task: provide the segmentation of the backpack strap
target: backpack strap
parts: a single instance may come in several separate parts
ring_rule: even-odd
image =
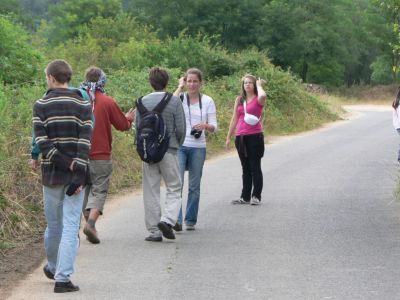
[[[172,94],[167,92],[166,92],[164,96],[161,100],[153,110],[154,111],[160,114],[164,109],[172,97]]]
[[[142,101],[143,96],[139,97],[136,101],[136,106],[140,114],[143,115],[148,112],[148,111],[143,104]]]

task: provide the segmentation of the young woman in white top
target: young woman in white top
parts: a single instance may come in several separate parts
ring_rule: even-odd
[[[393,125],[396,130],[400,136],[400,87],[399,89],[396,98],[393,102],[392,104],[393,110]],[[397,159],[400,164],[400,150],[398,150],[398,155]]]
[[[206,131],[213,132],[217,131],[216,108],[213,99],[206,95],[200,93],[203,76],[201,71],[195,68],[188,69],[184,77],[180,78],[178,87],[173,95],[180,97],[186,117],[186,136],[183,144],[178,151],[178,158],[183,189],[184,173],[186,169],[189,173],[188,196],[184,221],[186,225],[186,230],[194,230],[197,220],[200,196],[200,187],[203,167],[206,156]],[[173,228],[177,231],[182,231],[182,226],[183,216],[181,208],[177,223]],[[188,92],[181,92],[185,87]]]

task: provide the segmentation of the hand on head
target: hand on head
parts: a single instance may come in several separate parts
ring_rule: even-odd
[[[261,80],[260,76],[256,82],[257,85],[262,85],[266,83],[266,80],[262,79]]]
[[[181,77],[179,80],[179,86],[180,88],[184,88],[186,85],[186,78],[185,77]]]

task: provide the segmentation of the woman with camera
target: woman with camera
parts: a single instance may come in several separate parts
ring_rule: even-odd
[[[206,136],[205,131],[211,132],[215,132],[217,128],[216,109],[213,99],[206,95],[200,93],[203,76],[201,71],[195,68],[187,69],[185,76],[179,79],[179,84],[173,95],[180,97],[185,114],[186,120],[186,136],[183,144],[178,151],[178,158],[183,189],[184,173],[186,169],[189,173],[188,196],[184,221],[186,225],[186,230],[194,230],[197,220],[200,196],[200,186],[203,167],[206,156]],[[183,216],[181,208],[177,223],[174,227],[174,231],[182,231],[182,226]],[[185,87],[187,92],[182,92]]]
[[[252,75],[247,74],[242,78],[241,93],[236,99],[234,106],[233,115],[230,124],[226,140],[226,147],[229,148],[232,136],[236,130],[235,144],[242,166],[242,182],[243,186],[240,198],[232,201],[232,204],[244,204],[259,205],[261,202],[261,196],[263,185],[263,176],[261,166],[261,159],[264,154],[264,138],[261,118],[266,99],[266,94],[262,86],[266,82],[259,78],[258,80]]]

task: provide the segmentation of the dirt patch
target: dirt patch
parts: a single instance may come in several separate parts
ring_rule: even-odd
[[[42,235],[38,235],[23,243],[18,244],[18,246],[12,249],[8,250],[6,254],[0,256],[0,299],[4,299],[8,296],[12,289],[19,281],[23,279],[35,269],[38,267],[45,257]]]

